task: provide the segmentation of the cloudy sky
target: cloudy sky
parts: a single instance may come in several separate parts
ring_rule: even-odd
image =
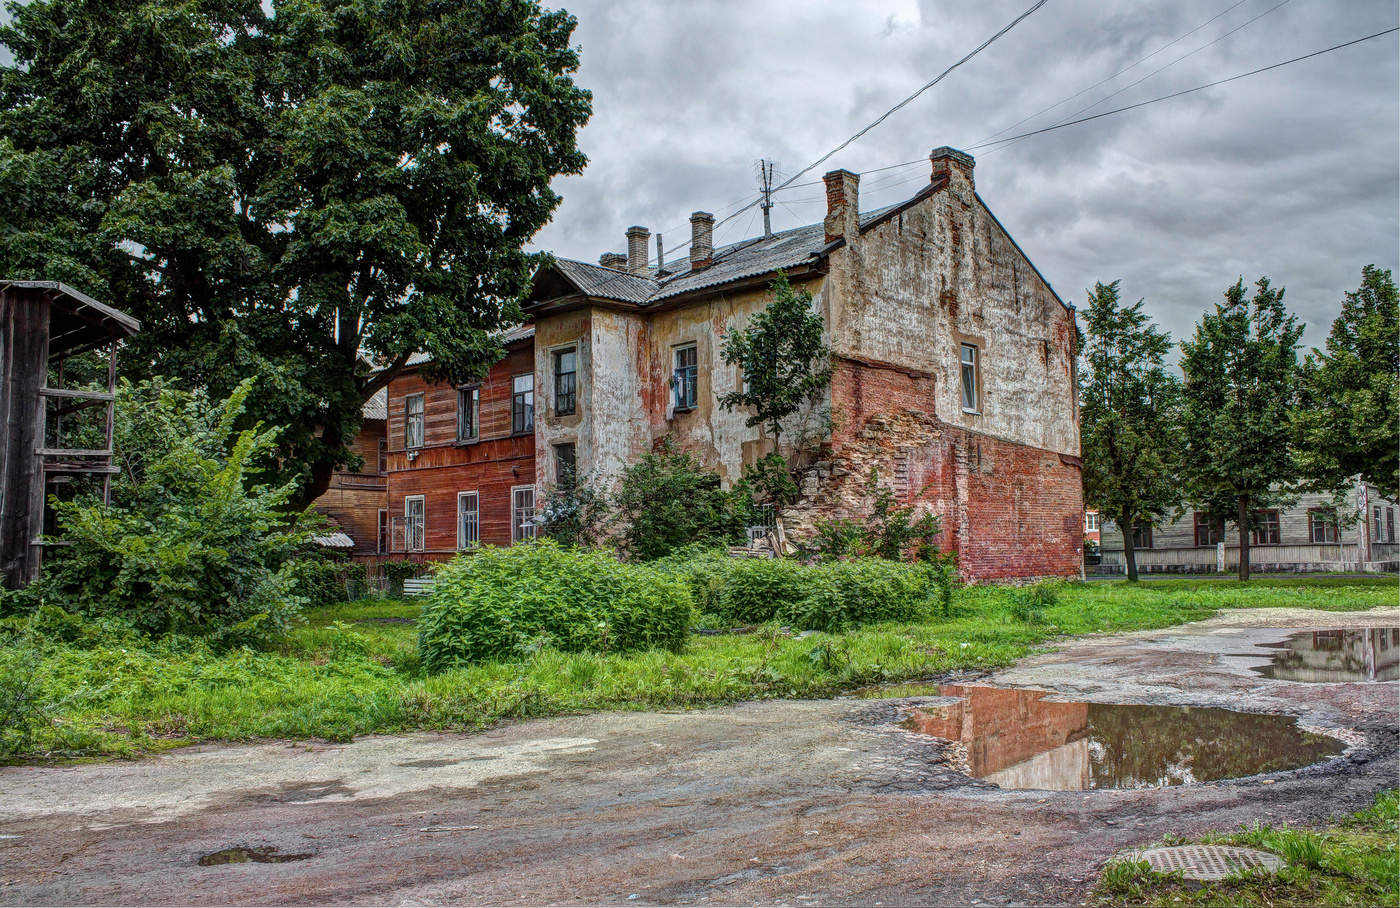
[[[1007,35],[850,147],[796,182],[805,183],[838,166],[859,172],[923,158],[939,144],[972,150],[982,197],[1066,301],[1081,306],[1094,281],[1121,279],[1125,298],[1145,297],[1150,311],[1178,340],[1237,277],[1268,275],[1307,324],[1306,344],[1319,344],[1365,263],[1396,269],[1400,239],[1400,59],[1394,34],[1238,82],[995,148],[973,148],[993,134],[1011,135],[1053,124],[1164,67],[1168,67],[1078,115],[1085,116],[1251,70],[1395,26],[1395,0],[1052,0]],[[591,162],[582,175],[556,181],[565,202],[537,241],[560,255],[594,261],[602,251],[625,249],[624,229],[634,223],[665,233],[668,249],[689,239],[688,213],[701,208],[722,216],[756,195],[756,159],[773,159],[782,176],[798,172],[1015,18],[1031,0],[904,0],[663,3],[572,0],[583,63],[577,81],[594,92],[594,116],[579,139]],[[927,163],[864,176],[861,207],[872,208],[908,197],[929,177]],[[825,209],[819,186],[796,186],[777,196],[774,229],[819,221]],[[762,232],[756,211],[720,227],[719,243]],[[1154,53],[1107,83],[1033,116]]]

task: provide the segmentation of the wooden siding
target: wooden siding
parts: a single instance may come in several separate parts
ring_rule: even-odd
[[[364,461],[357,470],[339,470],[333,475],[328,490],[313,503],[314,508],[327,516],[355,541],[354,554],[366,554],[378,552],[378,513],[386,504],[387,476],[378,472],[379,442],[385,438],[386,427],[384,420],[365,420],[350,449]]]
[[[479,433],[476,441],[457,442],[457,387],[446,383],[428,383],[413,369],[399,376],[388,387],[388,482],[387,507],[396,527],[394,550],[400,550],[406,497],[423,495],[425,516],[424,553],[441,555],[457,551],[457,496],[460,491],[479,493],[480,544],[507,545],[511,543],[511,494],[514,487],[534,484],[534,433],[511,433],[512,380],[515,375],[534,372],[534,351],[532,339],[512,344],[506,357],[492,368],[480,385]],[[424,441],[411,459],[405,447],[405,398],[418,392],[424,395]]]

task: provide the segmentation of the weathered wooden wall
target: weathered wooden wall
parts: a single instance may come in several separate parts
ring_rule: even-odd
[[[47,381],[50,309],[42,294],[12,288],[0,292],[0,413],[5,435],[0,441],[0,570],[5,588],[15,589],[25,585],[38,576],[42,551],[34,542],[42,529],[45,483],[41,459],[34,453],[41,440],[38,436],[38,421],[42,404],[39,392]]]

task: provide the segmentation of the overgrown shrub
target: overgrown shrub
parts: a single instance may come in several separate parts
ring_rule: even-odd
[[[429,569],[420,563],[405,559],[383,562],[382,569],[388,583],[390,596],[403,596],[404,581],[418,577]]]
[[[347,586],[348,565],[341,560],[317,554],[297,560],[292,565],[291,569],[295,591],[307,600],[307,604],[316,608],[346,601],[349,596]]]
[[[544,493],[543,501],[534,518],[539,535],[554,540],[562,545],[588,547],[596,545],[605,538],[611,518],[611,506],[607,496],[590,483],[581,481],[574,484],[551,488]]]
[[[221,645],[261,643],[281,634],[297,616],[305,600],[296,591],[291,558],[305,546],[312,520],[296,527],[297,515],[286,510],[295,486],[270,487],[256,482],[257,473],[274,453],[278,429],[234,430],[252,383],[246,380],[226,401],[215,403],[199,392],[176,391],[156,380],[135,385],[123,383],[117,395],[114,461],[121,471],[114,479],[110,507],[88,497],[54,504],[63,545],[46,562],[42,580],[29,589],[30,601],[55,603],[91,618],[119,618],[150,635],[178,634],[202,637]]]
[[[50,721],[49,706],[43,695],[38,677],[41,654],[28,638],[24,637],[0,647],[0,760],[28,752],[31,748],[35,732]]]
[[[875,557],[895,561],[904,560],[930,562],[944,558],[937,545],[937,538],[941,530],[941,521],[938,515],[927,513],[917,516],[915,507],[898,505],[893,490],[880,484],[877,470],[872,467],[867,483],[867,493],[873,498],[869,515],[859,519],[843,518],[816,521],[817,533],[811,545],[812,552],[825,560],[853,557]]]
[[[690,624],[693,603],[684,585],[666,572],[647,565],[621,562],[604,552],[563,548],[549,539],[508,548],[486,547],[474,555],[458,557],[438,570],[434,586],[420,617],[419,649],[425,669],[434,672],[482,660],[517,658],[546,647],[567,651],[614,652],[656,647],[676,650],[684,643]]]
[[[785,612],[787,621],[797,628],[833,631],[857,625],[887,621],[914,621],[928,616],[936,607],[938,592],[936,575],[926,567],[869,558],[818,565],[807,569],[805,595]]]
[[[954,576],[947,561],[913,565],[871,558],[805,565],[790,559],[735,559],[718,552],[690,552],[658,561],[656,565],[684,582],[690,589],[698,613],[729,627],[776,621],[804,629],[831,630],[879,621],[914,620],[934,614],[949,616]]]
[[[689,453],[677,451],[668,437],[658,451],[647,454],[623,470],[615,498],[618,516],[625,527],[622,539],[628,555],[636,560],[650,560],[661,557],[690,544],[715,545],[743,542],[744,528],[752,522],[753,504],[747,488],[730,492],[721,489],[719,475],[707,470]]]
[[[1011,613],[1016,620],[1032,624],[1044,624],[1047,620],[1046,610],[1058,603],[1061,583],[1055,581],[1044,581],[1016,589],[1011,591]]]

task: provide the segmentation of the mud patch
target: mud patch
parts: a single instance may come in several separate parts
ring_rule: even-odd
[[[957,770],[1003,788],[1048,790],[1139,789],[1197,783],[1296,769],[1342,753],[1344,745],[1335,738],[1301,730],[1295,717],[1237,712],[1215,708],[1106,704],[1050,699],[1047,691],[942,684],[939,695],[955,699],[946,704],[918,705],[900,725],[907,730],[934,738],[942,759]]]
[[[198,866],[213,866],[242,863],[285,863],[310,859],[313,853],[294,853],[282,854],[277,848],[268,846],[260,848],[240,847],[232,847],[204,855],[197,860]]]
[[[1381,628],[1362,628],[1313,630],[1295,633],[1280,643],[1256,644],[1259,648],[1275,650],[1266,666],[1252,666],[1252,670],[1262,676],[1274,680],[1310,683],[1356,683],[1394,681],[1400,680],[1400,628],[1393,627]]]

